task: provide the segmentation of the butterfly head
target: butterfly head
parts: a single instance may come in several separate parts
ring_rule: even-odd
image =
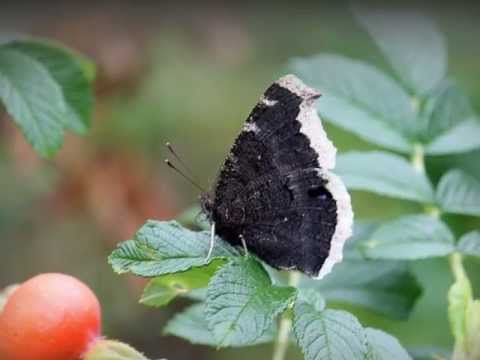
[[[200,196],[200,203],[202,211],[207,217],[210,222],[212,219],[214,202],[212,197],[211,194],[207,193],[202,193]]]

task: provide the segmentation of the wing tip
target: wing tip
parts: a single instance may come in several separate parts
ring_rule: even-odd
[[[305,100],[313,101],[319,98],[321,95],[319,91],[313,88],[308,86],[300,79],[296,76],[292,74],[287,74],[276,81],[276,84],[284,88],[285,88],[299,96]]]

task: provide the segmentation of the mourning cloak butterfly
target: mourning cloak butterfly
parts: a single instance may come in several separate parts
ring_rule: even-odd
[[[293,75],[286,75],[271,85],[248,117],[221,170],[213,194],[202,196],[202,206],[212,225],[212,231],[234,246],[244,245],[247,249],[274,268],[289,270],[298,270],[310,276],[321,278],[331,271],[334,264],[341,261],[344,242],[351,234],[353,218],[349,194],[341,180],[330,171],[335,165],[336,149],[327,137],[314,105],[320,94]]]

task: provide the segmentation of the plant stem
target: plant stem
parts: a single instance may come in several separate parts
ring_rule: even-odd
[[[288,314],[284,313],[280,319],[279,328],[277,336],[274,347],[273,353],[272,360],[284,360],[286,355],[289,344],[289,337],[292,327],[292,319]],[[300,273],[295,271],[289,273],[289,277],[288,284],[293,287],[297,287],[300,279]],[[289,308],[292,308],[293,304],[290,304]]]
[[[414,146],[414,152],[411,159],[411,162],[414,168],[419,172],[423,174],[425,173],[424,151],[422,144],[417,144],[415,145]]]
[[[458,281],[466,280],[469,284],[468,280],[467,275],[463,266],[462,255],[457,252],[453,252],[449,257],[450,269],[452,273],[455,280]],[[413,167],[420,173],[425,174],[425,168],[424,151],[422,145],[418,144],[414,146],[414,153],[412,154],[411,161]],[[434,205],[427,205],[424,209],[425,213],[435,218],[439,218],[442,214],[440,209]],[[455,355],[457,351],[462,348],[461,344],[457,339],[455,342],[453,359],[463,359],[464,355],[459,356]]]

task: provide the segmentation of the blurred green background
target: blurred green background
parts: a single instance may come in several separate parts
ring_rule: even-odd
[[[0,38],[22,33],[56,39],[91,57],[98,64],[97,101],[92,130],[86,138],[67,137],[64,149],[52,160],[39,160],[0,108],[0,286],[19,282],[39,272],[61,271],[78,276],[97,292],[103,305],[105,335],[129,342],[153,358],[186,359],[239,359],[246,356],[265,359],[271,350],[269,346],[235,350],[216,351],[205,347],[194,347],[179,339],[161,336],[162,326],[171,315],[187,303],[181,301],[160,310],[149,309],[136,303],[144,282],[132,277],[114,275],[106,262],[106,257],[118,242],[129,238],[147,218],[168,219],[175,217],[198,200],[198,192],[164,165],[166,140],[172,142],[204,186],[211,186],[227,152],[247,115],[265,88],[285,71],[289,58],[325,52],[335,52],[366,60],[384,68],[381,55],[353,19],[347,2],[264,2],[260,3],[150,2],[19,2],[0,2]],[[446,293],[451,281],[446,259],[412,262],[413,269],[426,290],[408,322],[394,322],[368,313],[355,311],[364,324],[373,325],[397,335],[407,347],[433,346],[450,347],[452,342],[446,315]],[[480,113],[480,7],[468,3],[408,2],[393,1],[388,6],[417,9],[431,16],[448,39],[450,73],[471,97],[474,107]],[[357,217],[367,219],[389,218],[405,212],[420,211],[415,204],[386,199],[363,193],[355,193],[353,200]],[[428,159],[428,169],[434,182],[446,168],[460,167],[480,178],[480,151],[462,155]],[[340,151],[371,148],[353,136],[327,125],[327,131]],[[480,226],[473,217],[447,217],[458,234]],[[470,260],[467,265],[476,289],[480,293],[480,266]],[[300,356],[292,349],[292,359]]]

